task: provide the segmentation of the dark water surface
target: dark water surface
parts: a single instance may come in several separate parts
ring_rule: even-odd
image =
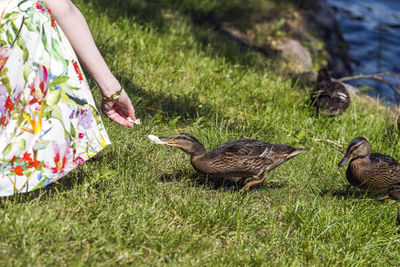
[[[349,45],[349,52],[352,63],[354,74],[370,74],[389,71],[394,72],[400,75],[400,0],[326,0],[334,9],[342,31],[344,38]],[[390,88],[380,83],[369,80],[358,80],[351,83],[358,86],[362,84],[367,84],[375,90],[370,95],[381,97],[396,103],[400,103],[400,96],[396,96]],[[396,83],[397,79],[390,79],[391,82]]]

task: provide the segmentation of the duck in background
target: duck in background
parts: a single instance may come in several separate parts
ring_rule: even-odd
[[[333,81],[330,75],[326,69],[321,69],[318,73],[317,80],[316,84],[312,90],[310,98],[312,105],[314,105],[317,111],[317,112],[329,115],[330,116],[334,116],[342,114],[349,106],[350,102],[350,96],[346,88],[339,82]]]
[[[203,145],[196,138],[186,133],[182,133],[175,136],[167,137],[158,137],[151,135],[147,136],[152,142],[178,148],[191,156],[190,161],[195,170],[201,174],[225,178],[240,178],[244,182],[247,178],[252,177],[256,179],[245,184],[241,191],[247,190],[252,186],[264,182],[266,173],[290,159],[309,150],[301,148],[296,148],[282,144],[272,144],[262,141],[246,139],[241,139],[228,142],[208,152]]]

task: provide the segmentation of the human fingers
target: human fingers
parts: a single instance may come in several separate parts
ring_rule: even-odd
[[[118,98],[118,103],[123,107],[125,108],[127,112],[129,117],[131,117],[131,119],[135,120],[135,111],[132,104],[130,99],[126,92],[123,90],[119,99]]]
[[[133,123],[128,121],[127,119],[117,112],[113,110],[108,113],[106,113],[106,116],[118,124],[122,126],[131,127],[133,126]]]
[[[125,126],[131,127],[133,126],[133,122],[129,121],[126,114],[120,105],[117,105],[119,104],[108,101],[103,101],[102,106],[102,110],[103,112],[107,117],[120,125]]]

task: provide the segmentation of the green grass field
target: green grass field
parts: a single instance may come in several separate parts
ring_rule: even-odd
[[[103,118],[113,144],[48,189],[0,200],[0,266],[42,266],[170,265],[175,266],[264,265],[338,265],[351,266],[368,265],[391,266],[400,264],[400,228],[396,225],[397,204],[393,201],[375,201],[375,195],[356,190],[346,191],[345,169],[336,167],[342,155],[326,143],[297,127],[303,127],[345,146],[355,137],[363,136],[369,140],[374,152],[384,153],[400,160],[399,139],[393,115],[376,101],[356,98],[342,117],[330,118],[315,115],[308,103],[309,87],[300,87],[289,78],[291,71],[283,62],[241,49],[230,41],[217,35],[209,25],[198,22],[197,14],[207,17],[211,8],[216,8],[215,17],[226,13],[225,7],[238,5],[239,1],[220,1],[225,4],[213,6],[214,1],[74,0],[86,17],[99,47],[110,67],[125,86],[130,95],[142,124],[133,128],[123,128]],[[245,137],[311,149],[268,173],[265,184],[242,194],[233,182],[205,178],[197,174],[190,164],[188,155],[179,150],[150,143],[146,136],[152,134],[162,136],[173,135],[182,132],[192,133],[209,149],[230,140]],[[101,95],[90,80],[96,99]],[[254,5],[264,2],[273,6],[273,1],[251,1]],[[296,1],[288,1],[287,6],[296,5]]]

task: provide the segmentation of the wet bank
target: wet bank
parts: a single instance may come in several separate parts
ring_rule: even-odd
[[[328,4],[332,6],[343,36],[348,45],[348,51],[351,61],[351,66],[355,75],[360,74],[369,74],[385,72],[389,72],[400,73],[400,66],[398,62],[400,58],[400,1],[396,0],[327,0]],[[381,98],[392,103],[400,104],[400,96],[396,95],[391,88],[377,81],[364,79],[351,82],[354,85],[359,87],[365,85],[369,85],[372,89],[368,95]],[[389,81],[395,84],[398,80],[388,78]]]

